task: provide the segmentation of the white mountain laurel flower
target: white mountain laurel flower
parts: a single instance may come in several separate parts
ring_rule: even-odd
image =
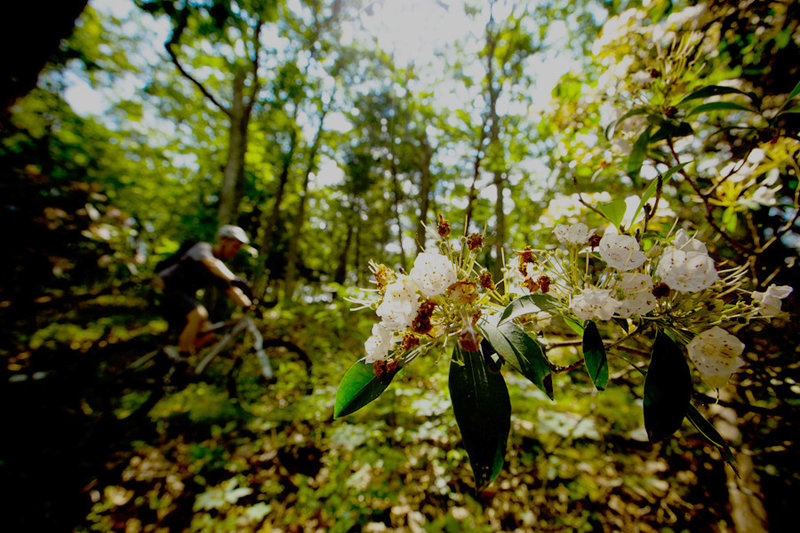
[[[402,276],[387,286],[382,302],[378,307],[376,311],[377,315],[382,318],[385,326],[390,330],[394,331],[409,327],[416,315],[419,304],[419,298],[416,292],[417,287],[412,279],[407,276]]]
[[[782,300],[789,296],[794,288],[787,286],[780,286],[770,285],[765,292],[752,291],[751,295],[753,302],[758,304],[760,309],[761,315],[765,317],[770,317],[777,316],[781,310]]]
[[[607,289],[586,288],[578,295],[573,298],[569,308],[580,320],[590,320],[596,318],[603,320],[610,320],[621,303],[611,296],[611,291]]]
[[[719,278],[712,260],[708,254],[706,246],[699,240],[692,238],[683,230],[678,230],[672,246],[666,248],[660,258],[656,273],[671,289],[681,292],[697,292],[713,285]]]
[[[716,326],[697,335],[687,346],[689,356],[705,383],[712,388],[719,388],[725,386],[733,373],[745,363],[740,357],[744,349],[744,344],[736,337],[718,326]]]
[[[571,244],[578,245],[588,243],[589,238],[594,232],[594,230],[589,230],[587,225],[580,222],[569,226],[562,224],[555,226],[553,233],[561,244]]]
[[[622,235],[606,232],[600,241],[598,246],[598,250],[603,261],[609,266],[623,272],[637,268],[643,264],[646,258],[645,254],[642,252],[639,244],[635,237],[627,235]]]
[[[366,355],[365,362],[370,364],[379,361],[386,360],[392,346],[392,331],[386,327],[384,323],[375,323],[372,328],[372,334],[365,343],[365,349]]]
[[[676,233],[672,246],[685,252],[694,252],[708,254],[708,250],[704,243],[693,237],[690,237],[686,231],[680,228]]]
[[[616,285],[616,289],[622,296],[619,306],[616,311],[617,315],[624,318],[635,316],[642,316],[653,310],[656,306],[656,297],[652,294],[653,286],[653,282],[650,275],[639,273],[623,273],[620,280]]]
[[[409,276],[416,284],[422,294],[428,298],[434,297],[444,293],[448,287],[457,281],[457,276],[454,265],[448,258],[443,255],[436,252],[424,252],[417,255],[414,265],[409,274]]]

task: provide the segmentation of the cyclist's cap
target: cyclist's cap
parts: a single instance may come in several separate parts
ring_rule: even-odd
[[[246,233],[241,227],[233,225],[224,225],[218,229],[218,238],[228,238],[236,240],[246,245],[249,244],[249,239]]]

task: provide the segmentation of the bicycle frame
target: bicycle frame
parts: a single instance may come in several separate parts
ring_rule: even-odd
[[[273,379],[274,373],[266,353],[263,348],[263,337],[252,319],[248,316],[244,316],[239,320],[233,323],[231,330],[212,346],[209,349],[195,369],[196,374],[202,373],[210,362],[231,343],[233,339],[245,330],[249,332],[254,338],[254,347],[261,369],[262,375],[268,380]],[[212,331],[226,327],[230,323],[223,323],[211,326],[207,331]]]

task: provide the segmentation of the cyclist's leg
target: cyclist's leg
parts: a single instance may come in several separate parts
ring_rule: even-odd
[[[185,315],[186,323],[179,337],[178,344],[180,353],[189,353],[194,352],[197,347],[198,335],[202,328],[206,325],[208,318],[208,311],[201,305],[197,305]]]

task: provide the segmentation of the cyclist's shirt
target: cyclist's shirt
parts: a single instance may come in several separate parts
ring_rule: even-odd
[[[209,288],[216,285],[222,287],[226,286],[226,282],[212,273],[202,262],[203,259],[213,257],[212,246],[204,241],[193,245],[181,255],[175,263],[160,271],[157,275],[164,281],[164,287],[161,299],[161,309],[171,328],[179,332],[185,325],[187,315],[199,305],[196,299],[196,292],[202,288]]]
[[[199,289],[217,285],[225,286],[225,281],[216,276],[203,264],[202,260],[214,257],[211,244],[204,242],[200,242],[189,248],[176,263],[168,267],[157,275],[163,280],[165,292],[179,292],[193,297]]]

